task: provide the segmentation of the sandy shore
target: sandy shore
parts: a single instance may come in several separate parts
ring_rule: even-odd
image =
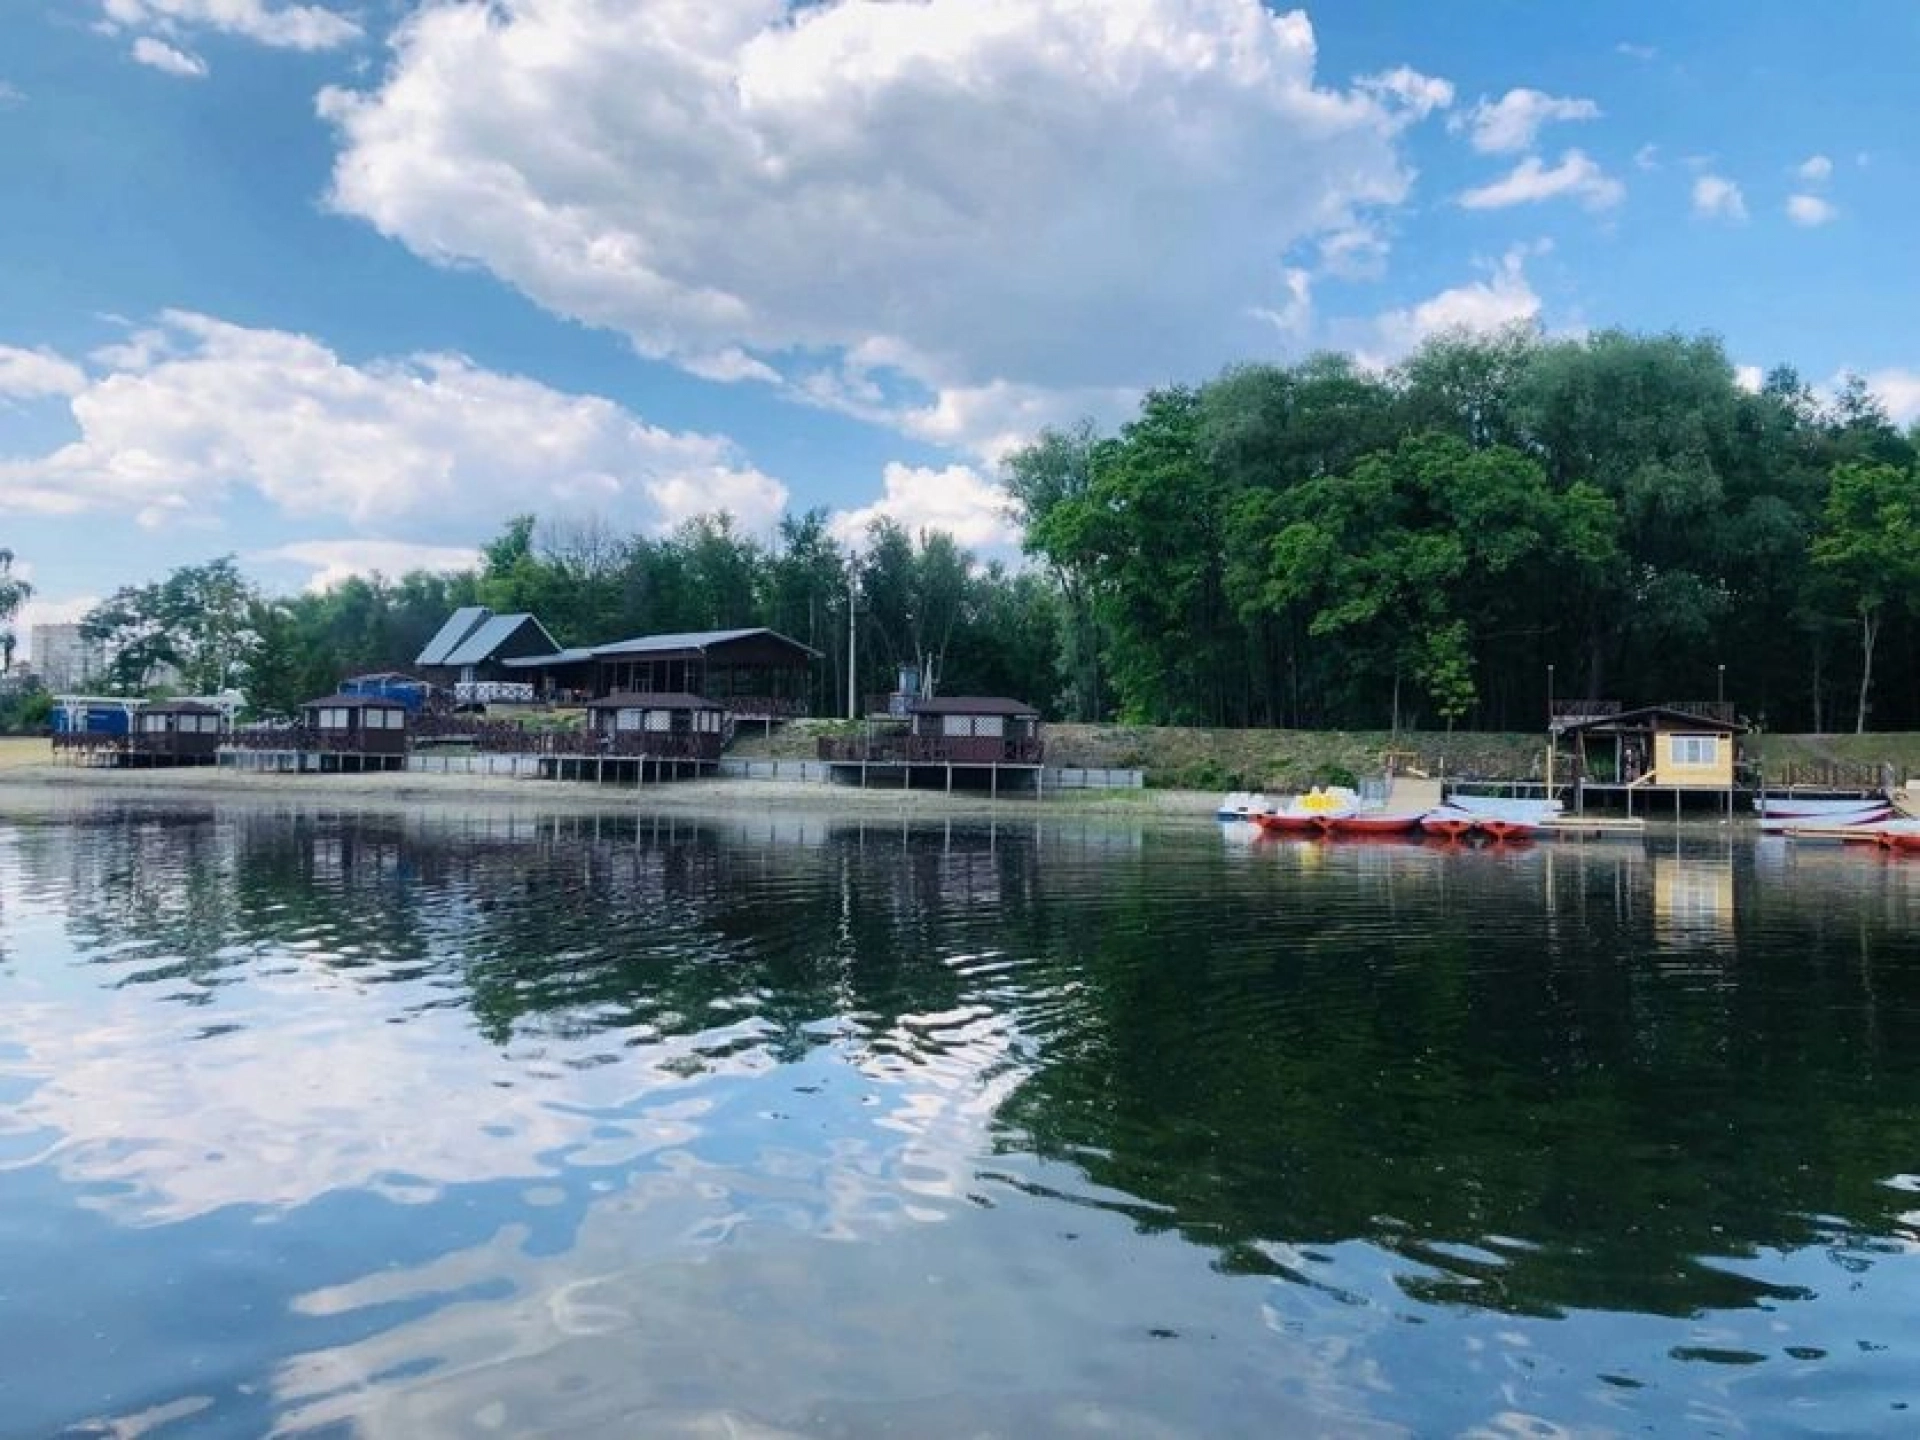
[[[9,764],[0,750],[0,808],[46,809],[82,798],[287,803],[374,810],[497,807],[552,811],[734,815],[772,810],[819,815],[960,816],[1063,816],[1101,815],[1211,821],[1219,797],[1198,792],[1158,790],[1073,791],[1002,797],[928,790],[868,789],[820,783],[718,778],[651,784],[641,788],[501,776],[402,772],[330,775],[261,773],[213,768],[126,770],[55,765],[42,758]]]

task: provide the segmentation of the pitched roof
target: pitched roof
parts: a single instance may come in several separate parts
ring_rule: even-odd
[[[803,643],[765,627],[746,628],[646,635],[595,647],[591,653],[599,657],[685,651],[703,651],[714,646],[757,636],[766,636],[810,655],[819,653]]]
[[[1664,718],[1679,722],[1682,728],[1734,734],[1746,732],[1749,728],[1744,722],[1717,718],[1686,709],[1668,705],[1648,705],[1605,715],[1597,715],[1554,726],[1561,733],[1588,730],[1609,730],[1623,726],[1633,729],[1647,728],[1638,723],[1657,718]]]
[[[595,653],[591,648],[574,647],[547,654],[504,658],[501,663],[508,668],[528,668],[551,667],[579,663],[592,659]]]
[[[532,614],[524,613],[491,616],[459,643],[447,657],[438,663],[449,667],[481,664],[493,657],[495,652],[524,627],[530,625],[537,631],[549,651],[558,650],[557,644]]]
[[[409,709],[403,702],[379,695],[335,693],[305,702],[300,709],[329,708],[368,709],[396,709],[404,711]]]
[[[723,710],[725,706],[706,698],[682,692],[621,692],[589,702],[587,708],[596,710],[615,709],[670,710]]]
[[[456,610],[430,640],[417,657],[415,664],[439,666],[449,663],[446,657],[479,626],[490,617],[491,611],[485,606],[466,606]]]
[[[1025,702],[1005,697],[950,696],[916,700],[908,708],[915,713],[940,715],[944,714],[1038,716],[1037,708]]]

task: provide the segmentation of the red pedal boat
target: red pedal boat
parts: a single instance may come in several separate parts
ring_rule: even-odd
[[[1322,822],[1330,834],[1337,836],[1385,835],[1412,832],[1420,827],[1426,812],[1361,812],[1325,817]]]

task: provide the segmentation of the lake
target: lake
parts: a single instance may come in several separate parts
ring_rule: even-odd
[[[405,816],[182,800],[163,808],[115,799],[0,813],[0,1436],[1203,1436],[1632,1433],[1913,1433],[1920,1375],[1920,861],[1696,832],[1517,848],[1259,840],[1229,829],[1070,817],[921,824],[772,814],[707,820],[482,810]]]

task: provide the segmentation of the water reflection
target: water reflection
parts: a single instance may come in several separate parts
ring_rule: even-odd
[[[760,815],[735,820],[488,813],[430,818],[237,809],[182,813],[84,806],[0,826],[0,1250],[10,1278],[0,1317],[36,1387],[0,1397],[37,1434],[83,1418],[153,1412],[207,1433],[344,1425],[364,1434],[596,1432],[644,1412],[647,1432],[1208,1433],[1680,1421],[1817,1365],[1850,1428],[1875,1428],[1901,1396],[1880,1350],[1917,1338],[1897,1295],[1916,1235],[1910,1175],[1920,1150],[1920,865],[1699,841],[1464,849],[1427,844],[1223,844],[1212,832],[1077,821],[916,825]],[[181,1347],[202,1357],[203,1382],[180,1379]]]

